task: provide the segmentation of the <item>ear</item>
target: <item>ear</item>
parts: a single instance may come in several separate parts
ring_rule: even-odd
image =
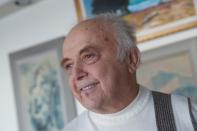
[[[141,56],[141,54],[137,46],[134,46],[131,50],[128,56],[128,64],[129,72],[132,73],[136,71],[140,64]]]

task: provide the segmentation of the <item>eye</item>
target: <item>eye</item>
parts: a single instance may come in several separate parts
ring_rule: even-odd
[[[92,54],[88,54],[83,57],[86,59],[90,59],[94,58],[95,54],[91,53]]]
[[[88,52],[90,53],[86,53],[82,55],[82,61],[87,64],[91,64],[96,62],[97,61],[99,57],[97,53],[93,52]]]
[[[73,65],[72,63],[66,63],[68,64],[64,64],[64,66],[63,66],[66,71],[68,71],[72,69]]]

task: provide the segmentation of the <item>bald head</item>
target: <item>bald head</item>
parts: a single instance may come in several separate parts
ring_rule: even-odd
[[[105,21],[94,19],[89,19],[87,20],[86,20],[80,23],[74,27],[72,28],[67,37],[68,38],[73,34],[78,33],[76,32],[80,33],[79,32],[83,34],[86,33],[90,33],[89,37],[93,36],[91,35],[96,35],[97,37],[101,37],[100,38],[105,40],[106,41],[110,39],[107,37],[111,37],[115,38],[115,36],[114,32],[115,32],[113,28],[112,23],[108,22],[110,21]]]
[[[94,44],[106,45],[111,47],[111,49],[116,50],[116,54],[117,54],[118,46],[116,38],[111,24],[108,22],[92,19],[89,20],[87,20],[80,23],[74,27],[72,29],[67,36],[64,43],[64,48],[67,47],[68,44],[72,44],[72,45],[68,47],[70,47],[74,46],[73,43],[77,43],[79,40],[80,44],[86,43],[89,43],[93,45]]]
[[[101,29],[101,30],[108,25],[110,29],[111,26],[110,25],[111,23],[110,22],[94,19],[88,19],[79,23],[71,29],[71,33],[73,30],[80,29],[87,30],[96,28],[97,29]]]
[[[114,38],[116,42],[116,46],[118,51],[117,53],[117,57],[119,60],[123,60],[132,47],[136,46],[136,40],[134,27],[131,25],[129,25],[119,17],[114,14],[109,13],[107,14],[102,14],[95,17],[81,22],[71,29],[71,30],[68,36],[74,32],[79,31],[81,31],[85,33],[86,31],[90,31],[93,33],[91,34],[96,34],[100,33],[100,35],[102,34],[103,39],[108,40],[108,37],[105,36],[105,34],[109,34],[111,35],[109,36]]]

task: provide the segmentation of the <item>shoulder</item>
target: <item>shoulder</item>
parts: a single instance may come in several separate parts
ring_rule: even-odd
[[[174,94],[171,94],[171,99],[173,110],[175,115],[179,116],[183,116],[182,114],[184,111],[186,116],[184,117],[189,116],[189,114],[188,101],[187,97]]]
[[[175,94],[167,94],[159,92],[154,91],[152,92],[153,96],[156,96],[155,100],[156,99],[160,97],[163,98],[167,97],[171,99],[171,103],[173,107],[173,109],[174,109],[178,108],[176,109],[180,111],[177,112],[179,112],[183,109],[188,110],[188,98],[187,97]]]
[[[66,125],[62,131],[78,131],[83,128],[84,124],[87,122],[88,112],[89,111],[84,111],[83,113],[78,116]]]
[[[188,106],[188,97],[178,95],[174,94],[171,95],[172,99],[172,104],[175,105],[180,108],[180,107],[184,107],[183,106],[188,108],[189,104]],[[191,104],[191,106],[193,110],[197,110],[197,100],[190,98]]]
[[[165,103],[167,104],[171,104],[168,106],[172,105],[172,109],[177,113],[178,111],[178,113],[184,111],[188,111],[188,102],[187,97],[174,94],[167,94],[155,91],[152,91],[152,95],[154,99],[155,102],[156,100],[156,103],[162,103],[162,105],[165,105]]]
[[[196,101],[191,99],[191,110],[189,109],[188,98],[183,96],[176,95],[172,95],[172,102],[173,110],[177,125],[179,124],[180,127],[183,127],[181,128],[187,130],[192,127],[193,127],[191,119],[193,115],[196,122],[197,118],[197,103]]]
[[[188,106],[188,102],[187,97],[175,94],[168,94],[160,92],[155,91],[151,91],[153,96],[155,96],[155,99],[160,98],[167,98],[165,97],[171,98],[172,105],[176,104],[176,105],[180,107],[181,106],[186,106],[187,107]]]
[[[180,119],[185,119],[186,121],[187,117],[189,121],[190,119],[190,114],[191,112],[189,110],[188,97],[183,96],[175,94],[167,94],[155,91],[151,91],[153,96],[156,95],[154,96],[163,96],[163,97],[167,96],[171,96],[171,101],[172,107],[175,117],[178,117]],[[195,99],[190,99],[191,101],[191,110],[194,117],[197,122],[197,100]],[[155,97],[157,98],[159,97]]]
[[[173,94],[171,94],[172,102],[172,104],[176,104],[175,103],[179,104],[179,106],[183,105],[187,106],[188,104],[187,100],[188,102],[187,97],[179,95]]]
[[[194,118],[197,122],[197,100],[195,99],[196,100],[191,100],[192,114],[193,112]]]
[[[173,116],[175,120],[176,126],[178,130],[192,130],[193,125],[192,124],[191,117],[191,113],[189,108],[188,99],[187,97],[174,94],[169,95],[162,93],[155,92],[156,96],[155,98],[159,98],[161,96],[162,99],[159,101],[161,102],[161,100],[164,101],[162,100],[166,98],[169,100],[165,101],[169,104],[169,101],[171,106],[169,106],[169,109],[173,111]],[[191,101],[192,105],[192,113],[193,113],[195,117],[197,114],[195,113],[196,111],[195,106],[196,108],[196,104],[193,100]],[[160,102],[160,105],[158,106],[161,106],[161,104]],[[171,99],[171,100],[169,99],[170,97]],[[171,107],[172,105],[172,109]],[[163,106],[163,103],[162,104]]]

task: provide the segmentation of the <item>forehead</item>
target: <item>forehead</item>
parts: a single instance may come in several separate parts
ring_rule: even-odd
[[[107,48],[109,47],[113,48],[115,42],[116,42],[112,33],[110,25],[109,27],[107,27],[108,25],[107,24],[103,24],[95,21],[91,21],[91,22],[82,23],[82,24],[77,26],[73,29],[71,31],[65,40],[63,49],[63,53],[64,57],[76,53],[80,52],[79,51],[87,46],[96,47],[103,47]]]

